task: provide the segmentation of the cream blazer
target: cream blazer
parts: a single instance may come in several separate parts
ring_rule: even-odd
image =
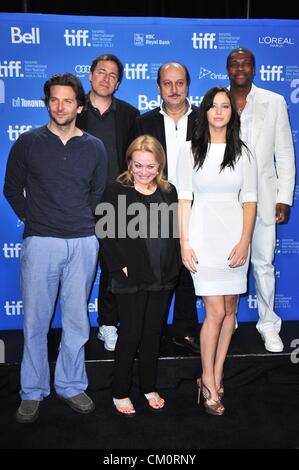
[[[256,156],[258,171],[258,198],[257,213],[267,225],[275,223],[275,207],[278,202],[286,204],[291,206],[293,202],[293,196],[295,180],[295,164],[294,149],[290,124],[288,116],[287,106],[283,96],[267,90],[256,87],[253,84],[254,89],[253,110],[249,147],[252,149]]]

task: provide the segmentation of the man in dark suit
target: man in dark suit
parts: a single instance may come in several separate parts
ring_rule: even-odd
[[[182,64],[171,62],[162,65],[158,71],[157,82],[160,95],[163,101],[161,106],[136,118],[135,129],[135,137],[144,134],[149,134],[157,138],[163,146],[167,157],[166,166],[166,173],[168,180],[176,186],[176,166],[179,147],[186,140],[190,140],[193,124],[197,115],[198,108],[190,104],[187,97],[190,80],[190,76],[186,67]],[[199,353],[199,346],[197,340],[198,323],[195,292],[190,272],[183,266],[175,292],[175,299],[173,321],[173,342],[177,345],[185,347],[195,353]]]
[[[125,101],[115,98],[114,94],[122,81],[123,73],[123,65],[117,57],[111,54],[103,54],[93,60],[90,70],[89,79],[92,87],[87,97],[87,107],[77,118],[77,127],[97,137],[103,141],[108,154],[108,183],[112,182],[120,173],[126,169],[125,154],[128,146],[132,139],[132,135],[135,118],[139,115],[139,111]],[[117,338],[117,330],[116,325],[118,320],[115,296],[108,291],[108,271],[100,251],[100,263],[101,271],[98,301],[98,322],[100,326],[98,336],[104,343],[104,347],[110,351],[114,351]]]

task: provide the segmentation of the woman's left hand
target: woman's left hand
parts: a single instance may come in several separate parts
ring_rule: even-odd
[[[229,255],[228,259],[229,261],[229,267],[234,268],[242,266],[246,263],[248,252],[249,245],[248,244],[243,242],[239,242],[232,250]]]

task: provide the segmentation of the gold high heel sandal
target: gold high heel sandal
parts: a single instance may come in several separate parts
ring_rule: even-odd
[[[220,400],[224,397],[224,392],[223,379],[223,375],[220,383],[220,385],[217,392]]]
[[[198,404],[200,404],[200,398],[202,395],[203,399],[203,403],[205,410],[208,414],[220,416],[224,414],[225,409],[222,403],[220,398],[216,401],[212,399],[212,395],[210,391],[207,386],[203,383],[201,378],[199,378],[198,380],[197,378],[198,394]],[[208,403],[208,401],[212,401],[214,403]]]

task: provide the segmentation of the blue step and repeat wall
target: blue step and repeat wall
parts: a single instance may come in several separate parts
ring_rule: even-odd
[[[170,61],[181,61],[189,68],[191,76],[190,97],[192,103],[199,105],[203,95],[210,88],[217,85],[228,86],[228,81],[225,66],[227,56],[234,47],[243,46],[253,50],[257,60],[255,84],[282,94],[288,103],[294,140],[298,156],[299,102],[299,20],[215,20],[160,18],[90,17],[1,13],[0,18],[0,175],[2,187],[9,149],[21,133],[44,124],[48,121],[47,112],[41,99],[44,81],[53,74],[68,71],[80,77],[86,90],[89,89],[88,73],[90,64],[95,57],[103,53],[113,53],[121,59],[124,65],[124,78],[117,95],[140,109],[141,114],[161,104],[156,85],[157,70],[162,63]],[[0,204],[1,222],[0,243],[1,247],[0,274],[0,330],[22,329],[23,308],[19,288],[19,259],[22,241],[23,226],[1,194]],[[299,255],[298,190],[297,185],[290,223],[278,227],[275,266],[277,285],[275,304],[276,311],[284,319],[299,319],[298,259]],[[251,272],[248,294],[240,298],[239,321],[255,321],[257,317],[256,297]],[[89,306],[91,324],[96,325],[99,274],[96,279]],[[60,327],[59,304],[52,326]],[[199,299],[198,304],[199,322],[204,318],[203,306]],[[172,322],[172,310],[168,320]]]

